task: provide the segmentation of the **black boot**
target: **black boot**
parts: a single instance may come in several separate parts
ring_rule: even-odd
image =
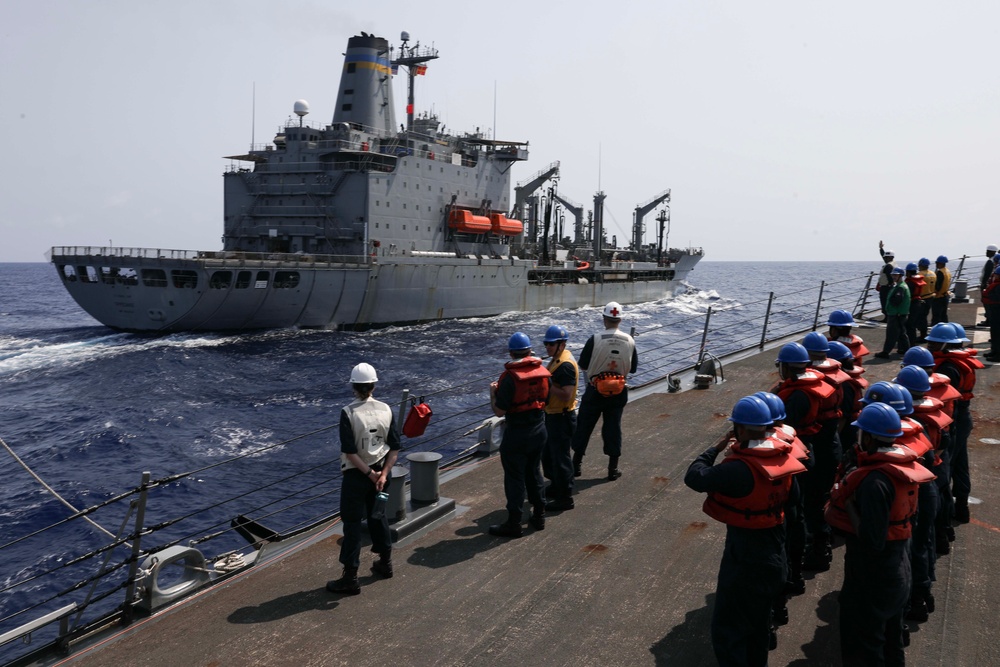
[[[371,569],[373,572],[386,579],[393,577],[393,568],[391,558],[391,552],[386,552],[379,555],[379,559],[372,564]]]
[[[934,613],[935,609],[935,600],[933,594],[929,592],[925,593],[925,602],[928,613]]]
[[[545,528],[545,505],[535,506],[532,516],[529,518],[529,522],[534,529],[539,531]]]
[[[817,538],[806,552],[803,559],[802,569],[808,571],[825,571],[829,570],[832,559],[832,554],[828,556],[828,544],[821,538]]]
[[[582,477],[582,466],[583,454],[578,453],[574,453],[572,462],[573,462],[574,477]]]
[[[564,497],[560,497],[551,499],[547,502],[545,507],[547,511],[564,511],[574,509],[575,503],[571,496]]]
[[[948,555],[950,552],[950,543],[945,532],[940,532],[935,534],[935,547],[937,555]]]
[[[497,525],[491,525],[488,530],[489,534],[491,535],[510,538],[520,538],[523,534],[523,530],[521,525],[519,522],[515,523],[508,520],[507,522]]]
[[[614,481],[621,477],[622,473],[618,468],[619,456],[609,456],[608,473],[608,481]]]
[[[957,523],[964,524],[968,524],[970,521],[970,513],[968,505],[968,496],[956,497],[954,508],[954,519]]]
[[[911,595],[908,607],[905,614],[905,619],[917,622],[924,622],[928,620],[928,609],[925,597],[922,592],[915,589]]]
[[[329,592],[347,595],[356,595],[361,592],[357,574],[358,569],[344,566],[341,578],[336,580],[329,581],[325,587]]]

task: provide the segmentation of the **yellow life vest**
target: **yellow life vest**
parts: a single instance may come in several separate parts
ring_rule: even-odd
[[[568,400],[559,399],[550,393],[545,409],[546,414],[558,414],[563,412],[576,410],[577,406],[577,397],[579,374],[579,368],[572,354],[569,350],[564,349],[559,354],[551,360],[547,368],[553,376],[557,369],[563,364],[568,364],[572,366],[574,371],[574,381],[572,385],[572,393]]]

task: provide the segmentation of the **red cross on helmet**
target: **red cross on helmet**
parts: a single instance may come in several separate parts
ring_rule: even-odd
[[[619,303],[612,301],[606,305],[603,311],[604,316],[612,319],[619,320],[622,318],[622,308]]]

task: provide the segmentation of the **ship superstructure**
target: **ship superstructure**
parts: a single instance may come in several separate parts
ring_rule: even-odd
[[[414,112],[415,82],[438,51],[411,43],[405,32],[399,49],[392,49],[386,39],[363,33],[348,40],[335,110],[329,124],[310,122],[308,102],[296,101],[294,114],[269,143],[229,157],[231,166],[224,174],[224,234],[222,251],[187,251],[116,248],[52,248],[52,259],[72,296],[95,318],[114,329],[137,331],[230,330],[292,326],[349,328],[602,303],[612,299],[627,303],[663,298],[701,257],[701,251],[668,251],[650,259],[638,233],[630,250],[606,247],[598,197],[587,237],[579,223],[573,240],[565,244],[551,209],[560,199],[552,185],[546,198],[530,194],[559,174],[557,163],[518,189],[518,199],[510,201],[511,166],[528,158],[527,142],[497,140],[481,133],[447,134],[434,114]],[[402,73],[409,80],[406,124],[397,125],[391,80]]]

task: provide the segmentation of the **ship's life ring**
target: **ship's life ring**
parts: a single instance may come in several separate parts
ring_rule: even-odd
[[[586,261],[577,260],[577,265],[575,270],[580,271],[585,270],[590,268],[590,263]]]
[[[433,161],[435,159],[435,155],[434,152],[428,152],[427,156],[428,158],[429,159]]]

